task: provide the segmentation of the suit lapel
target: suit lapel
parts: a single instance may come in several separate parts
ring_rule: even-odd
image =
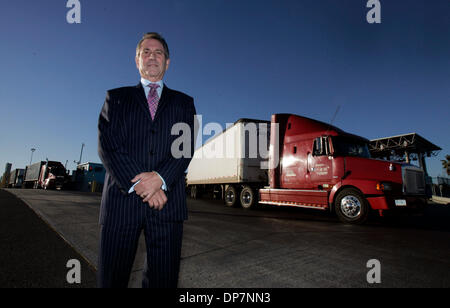
[[[151,119],[150,111],[149,108],[147,100],[144,89],[141,83],[139,83],[135,88],[135,90],[133,94],[135,100],[140,107],[145,113],[148,118],[149,121],[155,122],[163,110],[168,104],[170,102],[171,96],[171,89],[170,89],[164,84],[163,90],[158,105],[154,120]]]

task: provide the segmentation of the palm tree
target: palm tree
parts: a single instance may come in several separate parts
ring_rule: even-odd
[[[446,160],[441,160],[443,168],[446,170],[448,176],[449,174],[450,176],[450,155],[446,155]]]

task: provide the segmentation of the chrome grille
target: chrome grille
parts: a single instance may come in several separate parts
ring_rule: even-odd
[[[405,166],[402,168],[403,178],[403,190],[405,194],[424,194],[425,192],[425,184],[424,173],[421,169],[409,166]]]

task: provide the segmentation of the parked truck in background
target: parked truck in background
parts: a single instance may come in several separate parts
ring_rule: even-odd
[[[34,164],[27,166],[25,170],[25,176],[23,186],[26,188],[32,188],[55,189],[62,189],[67,181],[66,169],[64,167],[60,162],[54,161],[41,161]]]
[[[14,169],[11,173],[7,187],[10,188],[15,188],[22,187],[23,180],[24,174],[25,169]]]
[[[202,157],[206,147],[213,147],[214,143],[228,147],[232,139],[226,136],[232,132],[230,128],[208,142],[196,151],[188,169],[187,182],[192,197],[197,197],[201,191],[210,191],[224,199],[226,205],[233,206],[240,203],[244,208],[251,208],[261,204],[310,208],[335,212],[340,220],[347,223],[362,223],[366,221],[370,210],[377,210],[382,216],[384,211],[399,208],[424,208],[427,204],[425,193],[425,183],[423,170],[413,165],[386,161],[371,158],[368,148],[368,140],[359,136],[351,134],[331,125],[304,117],[291,114],[276,114],[271,117],[270,129],[258,129],[258,135],[266,133],[270,141],[269,155],[262,154],[255,158],[240,157],[232,163],[228,157]],[[237,152],[246,154],[247,146],[241,132],[239,141],[235,141],[233,147],[240,147]],[[268,170],[254,171],[256,162],[263,163],[268,155]],[[253,172],[260,174],[259,178],[249,177]],[[231,169],[234,176],[228,181]],[[242,121],[246,126],[253,121]],[[251,125],[260,124],[265,121],[258,121]]]

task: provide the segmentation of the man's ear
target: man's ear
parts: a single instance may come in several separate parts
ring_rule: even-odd
[[[166,67],[165,71],[167,71],[169,67],[170,63],[170,58],[166,60]]]
[[[138,70],[140,70],[139,65],[139,59],[137,55],[135,58],[135,60],[136,66]]]

